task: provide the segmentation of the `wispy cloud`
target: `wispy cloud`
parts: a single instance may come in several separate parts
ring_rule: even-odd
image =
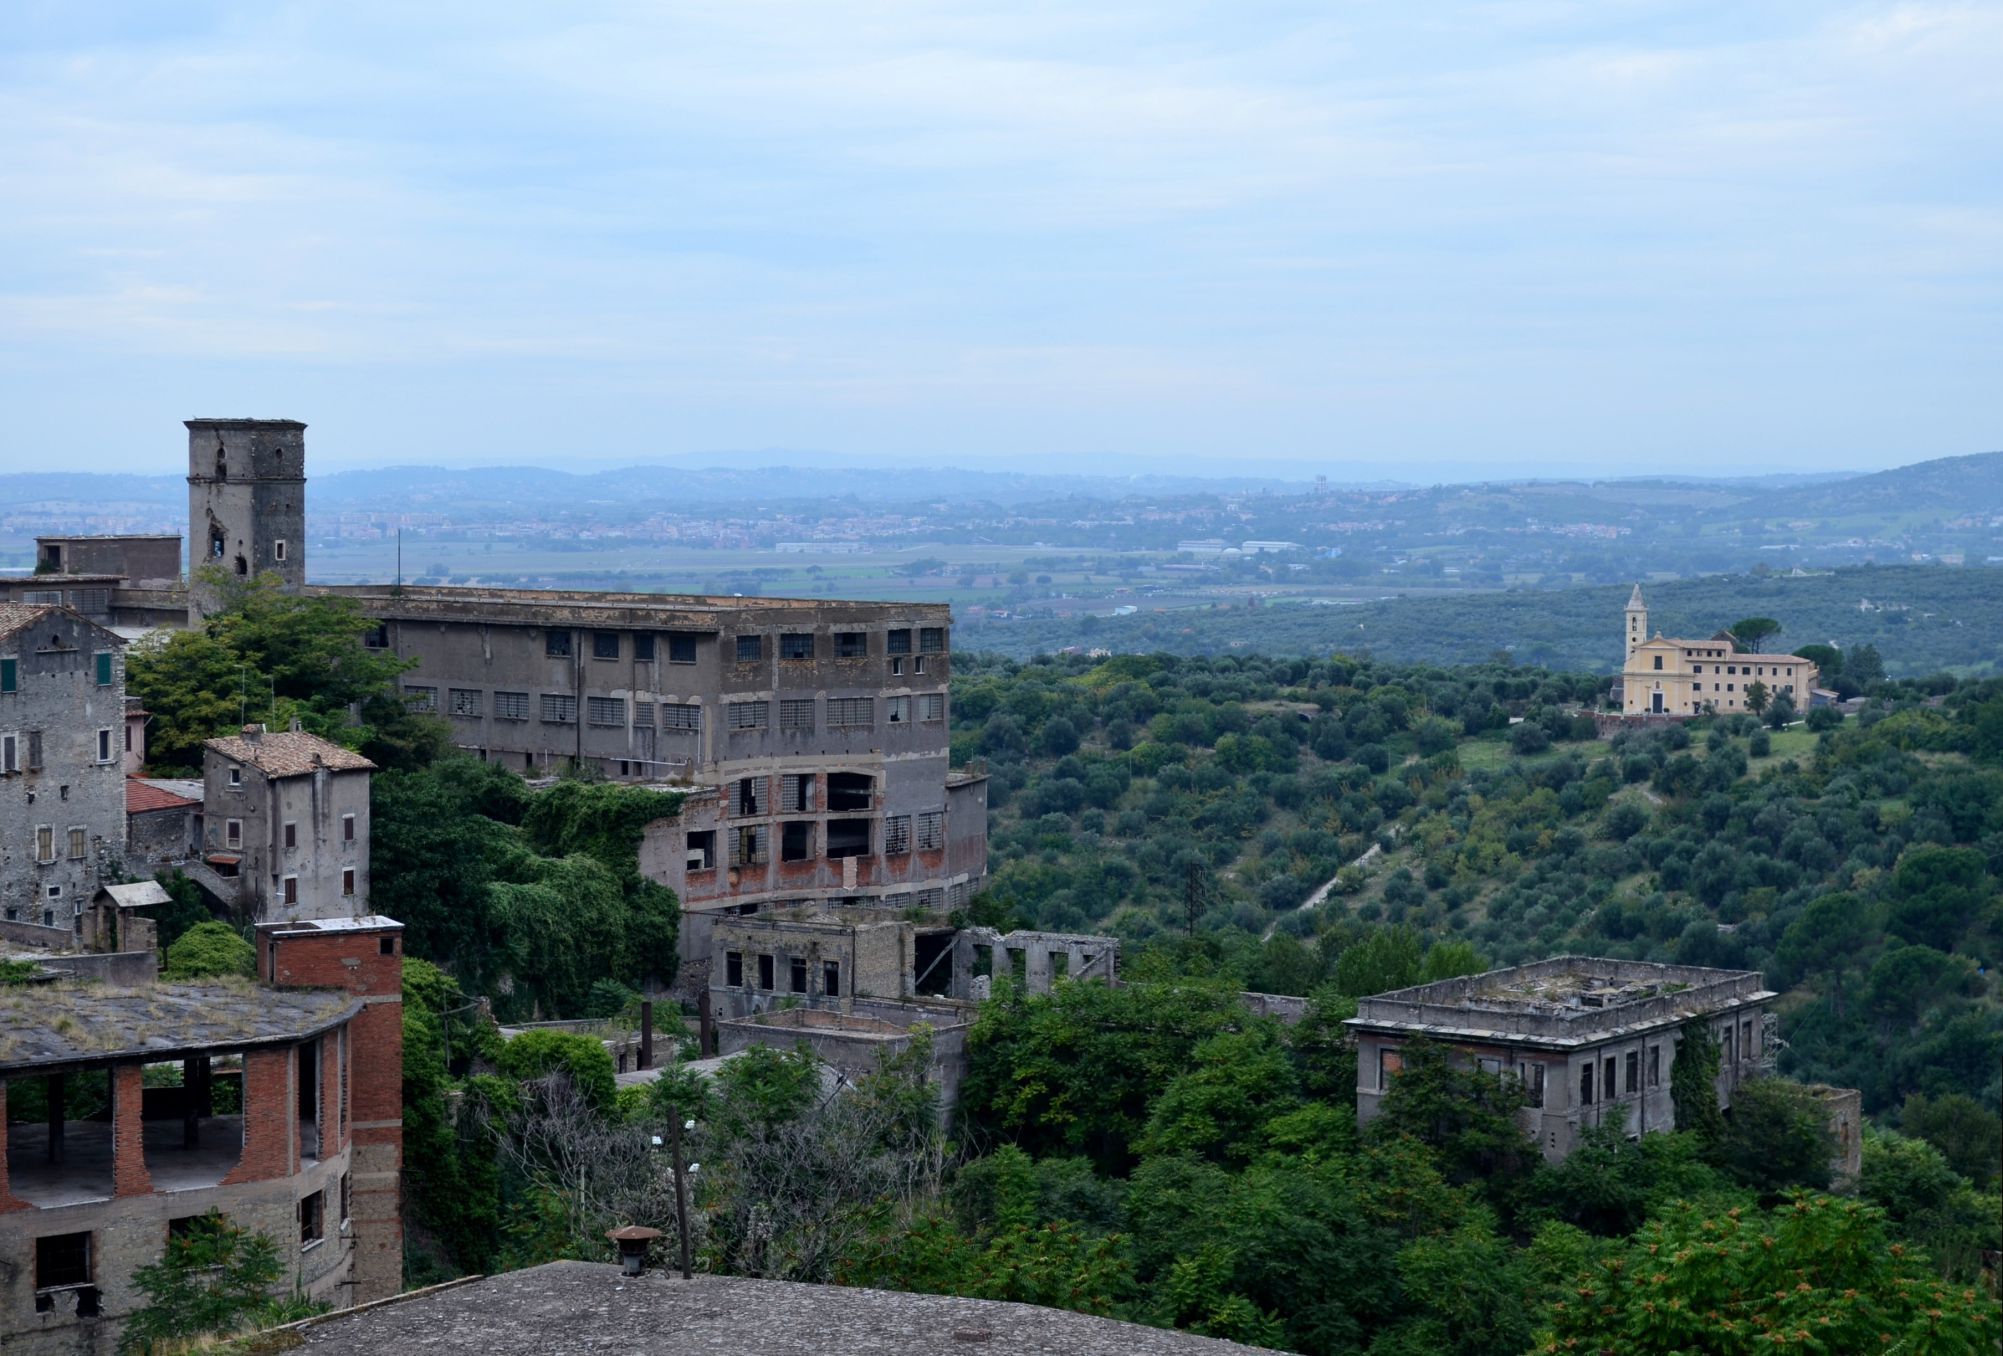
[[[162,7],[18,6],[0,18],[0,293],[0,386],[24,440],[75,435],[77,393],[126,386],[87,457],[132,460],[196,403],[307,417],[329,459],[535,458],[624,446],[635,456],[781,444],[983,460],[1031,450],[1082,455],[1489,458],[1500,468],[1602,460],[1615,446],[1665,468],[1887,461],[2003,444],[1970,359],[2002,370],[2003,12],[1986,5],[1669,4],[1669,0],[1347,7],[1281,0],[1230,5],[741,0],[731,4],[237,4]]]

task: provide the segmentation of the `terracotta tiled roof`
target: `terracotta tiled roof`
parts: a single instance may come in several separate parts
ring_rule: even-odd
[[[138,814],[162,810],[180,809],[199,806],[202,802],[182,796],[138,778],[128,777],[126,784],[126,806],[128,814]]]
[[[308,775],[322,766],[334,771],[373,770],[376,765],[360,755],[306,731],[263,733],[254,741],[240,735],[207,740],[204,746],[228,758],[257,768],[272,777]]]
[[[56,609],[51,605],[33,604],[0,603],[0,637],[10,635]]]

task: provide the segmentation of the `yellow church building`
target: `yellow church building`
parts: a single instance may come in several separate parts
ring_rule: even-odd
[[[1623,714],[1683,716],[1746,711],[1746,687],[1756,683],[1764,686],[1770,700],[1786,691],[1798,711],[1807,712],[1820,672],[1814,663],[1792,654],[1739,653],[1729,631],[1705,640],[1668,638],[1648,632],[1646,605],[1637,583],[1626,609],[1626,659],[1622,674]]]

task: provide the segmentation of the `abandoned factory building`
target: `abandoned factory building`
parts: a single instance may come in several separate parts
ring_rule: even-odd
[[[290,1282],[308,1296],[341,1306],[386,1297],[401,1289],[401,925],[383,917],[266,926],[257,930],[258,982],[170,984],[151,979],[151,955],[112,955],[91,984],[49,973],[45,981],[0,991],[0,1087],[7,1137],[0,1200],[0,1348],[30,1352],[109,1352],[116,1348],[119,1324],[140,1302],[131,1280],[136,1269],[160,1260],[173,1233],[212,1209],[281,1243]],[[141,962],[147,976],[120,984],[129,961]]]
[[[1740,1081],[1772,1070],[1774,1054],[1771,1005],[1776,996],[1757,973],[1599,958],[1561,957],[1468,977],[1444,980],[1365,998],[1347,1025],[1356,1038],[1358,1058],[1358,1119],[1368,1123],[1403,1066],[1403,1047],[1418,1038],[1440,1042],[1480,1069],[1521,1080],[1528,1100],[1520,1119],[1550,1162],[1567,1157],[1583,1129],[1605,1123],[1618,1124],[1631,1136],[1675,1128],[1669,1074],[1688,1025],[1700,1021],[1713,1029],[1722,1055],[1715,1093],[1725,1109]]]
[[[276,574],[284,588],[351,598],[376,624],[369,641],[412,664],[401,680],[405,701],[446,721],[458,746],[530,776],[577,769],[679,792],[678,809],[647,830],[641,868],[677,892],[689,917],[681,933],[686,984],[704,988],[709,919],[718,912],[840,904],[949,911],[967,903],[986,877],[986,776],[950,767],[951,610],[946,605],[393,585],[315,586],[306,584],[305,425],[293,420],[197,419],[186,421],[191,578],[165,582],[160,538],[39,538],[47,569],[90,573],[43,579],[91,616],[127,629],[195,624],[218,604],[218,580]],[[241,857],[247,915],[294,917],[282,868],[284,823],[318,834],[325,805],[234,814],[218,807],[213,747],[201,817],[204,856]],[[347,911],[340,852],[324,855],[325,879],[298,872],[299,913],[326,915],[365,908],[365,866]],[[162,798],[143,796],[162,823],[147,826],[149,847],[174,836]],[[257,760],[230,755],[221,766],[249,775]],[[342,768],[329,764],[326,790],[339,800]],[[242,820],[243,847],[227,842],[229,821]]]

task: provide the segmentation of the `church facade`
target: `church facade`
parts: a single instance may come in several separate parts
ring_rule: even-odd
[[[1740,653],[1729,631],[1701,640],[1669,638],[1648,632],[1647,608],[1637,584],[1625,611],[1625,658],[1621,685],[1623,714],[1630,716],[1688,716],[1749,711],[1747,689],[1757,684],[1771,701],[1785,692],[1799,712],[1809,710],[1820,672],[1813,662],[1792,654]]]

